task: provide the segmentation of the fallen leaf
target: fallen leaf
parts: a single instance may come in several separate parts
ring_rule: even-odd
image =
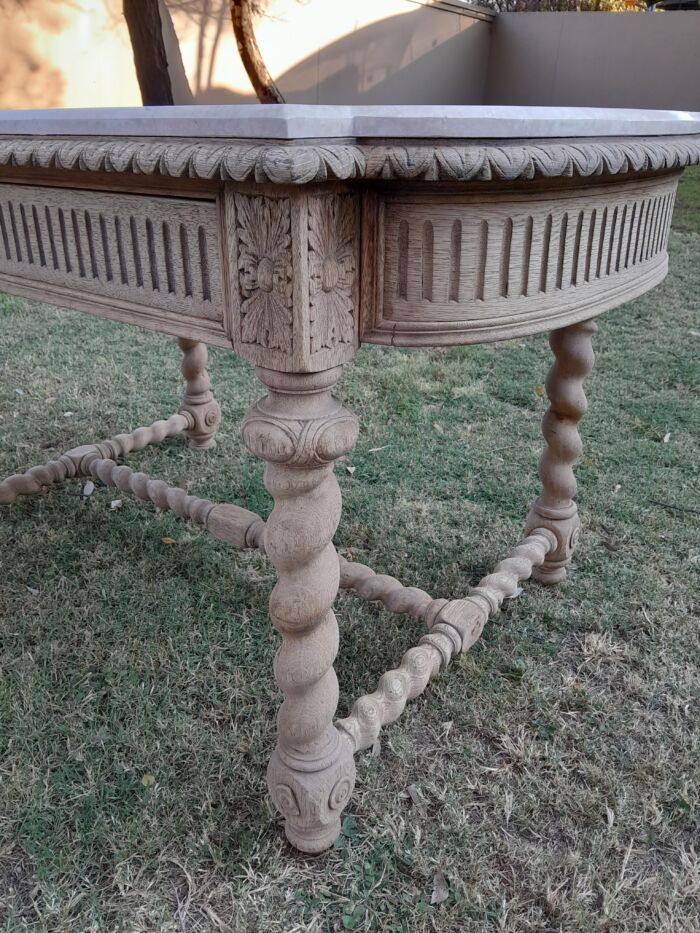
[[[663,442],[664,444],[669,443],[669,442],[671,438],[671,433],[670,431],[665,434],[663,438]]]
[[[155,777],[149,773],[145,773],[141,779],[141,784],[146,787],[152,787],[155,783]]]
[[[110,735],[105,729],[101,729],[91,735],[88,740],[91,744],[96,745],[104,746],[110,739]]]
[[[536,385],[534,389],[535,394],[539,397],[540,397],[544,396],[545,392],[544,386],[540,385]]]
[[[433,881],[433,890],[431,896],[430,903],[433,905],[443,903],[449,897],[449,891],[446,877],[442,870],[438,870],[435,874]]]
[[[399,796],[405,799],[410,799],[412,804],[420,814],[425,814],[426,802],[421,793],[419,787],[413,783],[407,786],[405,790]]]
[[[116,499],[111,501],[110,505],[110,509],[112,510],[116,510],[121,508],[123,504],[123,500],[119,499]]]
[[[342,917],[343,928],[347,930],[356,930],[364,919],[365,911],[361,905],[349,903],[344,906]]]
[[[177,543],[177,541],[171,537],[166,536],[162,538],[162,543],[166,544],[167,545],[173,545]]]
[[[30,594],[35,596],[39,595],[40,590],[37,588],[32,586],[26,585],[26,588]]]
[[[444,435],[445,431],[445,429],[443,425],[437,422],[433,424],[433,426],[434,430],[438,433],[442,435]]]

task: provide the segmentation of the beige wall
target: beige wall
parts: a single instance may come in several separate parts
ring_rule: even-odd
[[[264,59],[286,100],[293,103],[480,103],[483,99],[491,25],[488,19],[473,18],[447,2],[442,6],[399,0],[267,0],[266,15],[256,26],[256,37]],[[228,0],[165,0],[178,38],[184,67],[195,101],[205,103],[253,102],[255,98],[237,52],[229,20]]]
[[[459,9],[457,0],[267,0],[267,14],[256,27],[263,56],[288,101],[316,103],[468,103],[654,107],[700,110],[700,13],[635,14],[505,13],[492,21]],[[121,0],[0,0],[0,108],[140,105],[128,33],[121,14]],[[177,102],[254,102],[254,96],[233,41],[227,0],[162,0],[164,31]]]
[[[134,71],[130,42],[121,13],[121,0],[4,0],[0,4],[0,108],[76,107],[139,104],[140,94]]]
[[[651,14],[635,13],[512,13],[500,15],[494,23],[485,102],[493,104],[631,107],[700,110],[700,12],[676,12]]]
[[[288,101],[315,103],[477,103],[482,102],[489,49],[490,17],[467,15],[459,10],[460,0],[439,0],[435,3],[405,0],[267,0],[266,14],[255,29],[264,59]],[[127,30],[121,12],[121,0],[0,0],[0,108],[135,106],[141,103]],[[160,0],[175,97],[177,103],[231,103],[256,101],[235,46],[227,0]]]

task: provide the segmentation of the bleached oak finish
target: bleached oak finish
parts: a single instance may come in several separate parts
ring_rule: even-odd
[[[0,165],[69,171],[166,176],[172,178],[303,185],[318,182],[355,179],[413,181],[525,181],[537,178],[591,178],[681,169],[700,162],[700,135],[661,135],[642,134],[627,138],[446,140],[394,139],[351,143],[329,139],[321,141],[296,140],[292,142],[240,139],[138,138],[124,138],[72,135],[59,137],[47,132],[47,138],[23,135],[0,136]]]
[[[207,449],[215,446],[215,435],[220,423],[221,414],[220,407],[211,390],[211,381],[206,368],[208,357],[208,351],[205,343],[179,338],[178,343],[183,353],[181,369],[186,385],[181,402],[180,411],[190,414],[194,425],[187,430],[190,448]]]
[[[340,568],[340,588],[351,589],[363,598],[371,602],[379,602],[391,612],[408,614],[429,624],[443,606],[448,602],[444,599],[433,599],[427,592],[415,587],[407,587],[394,577],[382,574],[377,574],[370,568],[358,562],[347,560],[339,554]]]
[[[241,356],[266,367],[289,372],[313,372],[326,370],[351,358],[359,342],[359,286],[360,215],[358,194],[342,189],[291,188],[247,193],[226,185],[224,198],[225,226],[229,255],[233,326],[233,346]]]
[[[71,306],[73,294],[79,293],[93,313],[157,328],[170,320],[208,334],[224,336],[225,330],[217,205],[214,200],[69,189],[49,186],[0,183],[0,285],[10,292],[25,284],[41,287],[41,294],[59,304]]]
[[[361,335],[362,341],[407,346],[484,342],[558,328],[623,303],[648,290],[666,275],[668,237],[678,176],[674,174],[659,178],[580,186],[533,185],[529,190],[493,186],[471,193],[433,191],[427,186],[392,188],[366,195],[365,222],[374,241],[375,262],[368,257],[368,274],[374,277],[371,300],[366,300]]]
[[[383,726],[396,720],[402,713],[408,700],[418,697],[439,671],[447,666],[454,655],[468,650],[478,639],[489,616],[497,612],[503,600],[514,591],[518,582],[528,578],[555,545],[554,535],[548,529],[536,529],[513,549],[506,559],[497,564],[492,573],[482,579],[466,598],[447,602],[429,624],[430,632],[421,638],[419,645],[408,650],[404,656],[399,668],[382,674],[376,691],[357,700],[348,718],[337,720],[336,727],[349,737],[355,751],[373,746]]]
[[[455,654],[468,649],[518,581],[532,574],[546,584],[564,580],[578,535],[573,466],[582,449],[576,426],[587,405],[581,384],[592,366],[592,318],[652,288],[666,275],[669,228],[681,169],[700,160],[700,120],[697,115],[558,111],[459,113],[449,108],[341,108],[330,113],[314,108],[173,111],[112,113],[114,135],[103,136],[105,114],[47,114],[36,123],[25,114],[0,115],[0,289],[171,334],[179,339],[185,387],[178,415],[100,443],[84,445],[0,483],[0,505],[71,478],[90,477],[199,524],[232,548],[264,547],[278,572],[269,612],[282,640],[274,667],[283,698],[278,719],[278,742],[268,769],[269,788],[292,843],[308,853],[331,846],[354,783],[353,752],[368,747]],[[441,599],[337,555],[332,543],[342,507],[332,464],[353,447],[357,422],[330,394],[343,366],[363,341],[404,347],[468,344],[550,331],[555,360],[546,385],[551,406],[542,423],[546,446],[540,462],[541,493],[526,520],[524,541],[463,599]],[[275,502],[268,522],[240,506],[203,499],[116,462],[125,454],[182,432],[194,448],[212,447],[221,417],[207,370],[207,343],[226,348],[253,362],[269,394],[247,413],[242,431],[249,450],[266,462],[265,483]],[[340,638],[332,606],[339,585],[394,611],[425,621],[429,632],[351,713],[333,724],[339,688],[333,668]],[[484,138],[484,125],[500,136],[518,126],[518,138]],[[316,127],[307,138],[294,139],[293,126]],[[572,126],[600,134],[574,139]]]
[[[274,507],[265,527],[264,546],[279,575],[270,599],[270,619],[283,638],[275,660],[275,677],[285,697],[278,715],[278,742],[268,768],[268,784],[273,801],[284,815],[287,838],[300,850],[314,854],[328,847],[340,832],[340,815],[354,788],[355,770],[351,745],[332,726],[338,698],[338,682],[332,665],[338,649],[338,626],[332,607],[339,585],[339,562],[332,541],[341,513],[341,496],[332,464],[351,449],[357,436],[357,420],[330,395],[341,368],[318,374],[284,374],[258,368],[257,373],[269,394],[249,410],[243,424],[243,437],[250,451],[265,461],[265,484],[274,499]]]
[[[539,582],[550,584],[565,580],[578,539],[580,523],[574,498],[577,488],[573,465],[582,453],[582,442],[576,426],[588,407],[582,382],[592,369],[594,361],[592,338],[598,326],[592,320],[551,332],[550,343],[555,359],[546,381],[546,391],[551,404],[542,421],[542,431],[546,444],[539,463],[539,475],[542,485],[541,493],[534,503],[525,523],[525,532],[529,533],[534,528],[547,528],[556,536],[557,546],[548,555],[546,560],[533,574]]]
[[[83,475],[81,465],[84,457],[90,454],[98,457],[115,459],[128,453],[139,450],[185,431],[192,427],[193,421],[189,415],[178,413],[165,420],[159,420],[146,427],[140,427],[129,433],[118,434],[107,440],[96,444],[91,444],[71,449],[47,464],[33,467],[23,473],[10,476],[0,483],[0,504],[12,504],[19,496],[39,493],[44,488]]]
[[[154,479],[142,472],[137,472],[125,465],[118,464],[113,460],[99,457],[96,450],[84,455],[81,466],[81,473],[101,481],[104,485],[113,486],[124,492],[133,494],[138,499],[151,502],[162,511],[172,511],[180,517],[204,525],[214,505],[211,501],[187,494],[185,490],[170,485],[163,481]]]

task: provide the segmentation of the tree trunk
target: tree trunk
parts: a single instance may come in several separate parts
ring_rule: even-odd
[[[229,0],[233,27],[238,49],[241,59],[258,99],[262,103],[284,103],[284,99],[274,82],[266,67],[257,44],[253,29],[253,12],[251,0]]]
[[[174,102],[162,29],[158,0],[123,0],[123,12],[129,32],[132,46],[137,77],[141,92],[143,104],[147,106],[160,105],[172,105]]]

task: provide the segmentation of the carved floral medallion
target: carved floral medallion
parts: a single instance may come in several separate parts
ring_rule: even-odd
[[[355,245],[356,241],[356,205],[352,195],[333,195],[310,199],[308,219],[309,259],[310,347],[312,354],[324,349],[333,349],[339,344],[353,344],[355,325],[354,289],[356,273]]]
[[[244,343],[291,352],[292,342],[292,272],[290,203],[288,198],[251,197],[240,194],[236,198],[236,224],[237,230],[239,286],[241,298],[241,338]]]

